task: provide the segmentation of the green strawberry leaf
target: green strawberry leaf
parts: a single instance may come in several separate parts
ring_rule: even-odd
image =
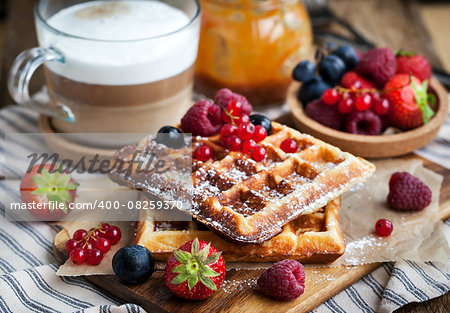
[[[188,279],[188,285],[190,291],[197,283],[198,281],[198,276],[196,275],[191,275]]]
[[[211,264],[215,262],[220,258],[221,254],[221,252],[217,252],[215,253],[210,255],[204,262],[205,265]]]
[[[417,54],[416,52],[404,50],[401,49],[395,53],[395,56],[413,56]]]
[[[46,195],[49,190],[47,187],[42,187],[40,188],[36,189],[30,193],[33,195]]]
[[[66,186],[69,182],[71,178],[71,176],[69,175],[62,175],[59,181],[59,184],[62,186]]]
[[[203,275],[199,275],[199,278],[202,283],[208,288],[212,290],[217,290],[217,286],[215,284],[212,280],[212,279]]]
[[[32,175],[31,177],[34,183],[35,183],[39,186],[45,186],[47,183],[45,179],[43,177],[39,175]]]
[[[434,112],[430,107],[428,104],[428,96],[427,92],[428,86],[428,81],[426,80],[423,82],[421,86],[417,86],[412,79],[410,84],[414,92],[415,100],[422,112],[423,120],[424,124],[428,123],[431,118],[434,114]]]
[[[66,186],[66,190],[72,191],[70,190],[76,190],[79,185],[80,184],[75,183],[71,183]]]
[[[202,269],[201,273],[207,277],[215,277],[221,275],[208,266],[203,266]]]
[[[68,192],[64,190],[64,191],[62,190],[58,192],[58,193],[60,197],[63,201],[72,202],[73,199],[72,198]]]
[[[188,279],[189,275],[188,273],[181,273],[179,274],[175,277],[172,279],[171,284],[173,284],[177,285],[182,283]]]
[[[173,254],[175,258],[175,259],[181,263],[187,263],[187,261],[191,258],[191,254],[188,252],[181,250],[175,250],[174,249]]]
[[[179,265],[173,268],[172,271],[174,273],[187,273],[186,265],[182,264],[183,265]]]
[[[193,255],[197,255],[199,252],[199,243],[198,238],[195,238],[192,244],[191,249],[191,254]]]
[[[211,243],[207,243],[209,244],[206,246],[199,252],[198,257],[200,261],[204,261],[207,257],[210,249]]]
[[[42,177],[44,178],[46,182],[48,182],[52,180],[52,175],[45,169],[44,168],[41,172]]]

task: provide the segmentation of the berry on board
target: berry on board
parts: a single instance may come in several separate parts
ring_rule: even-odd
[[[389,183],[389,193],[387,197],[387,202],[392,209],[406,211],[416,211],[421,210],[430,205],[432,197],[432,193],[429,187],[418,178],[406,172],[396,172],[392,174]]]
[[[168,289],[174,294],[179,297],[190,300],[200,300],[208,298],[218,290],[224,280],[226,271],[225,264],[220,252],[208,243],[197,238],[186,243],[178,249],[174,250],[167,262],[164,271],[164,282]]]
[[[257,282],[261,292],[265,295],[272,298],[280,300],[292,300],[297,298],[305,291],[305,272],[302,264],[295,260],[289,259],[284,260],[276,263],[261,274]]]

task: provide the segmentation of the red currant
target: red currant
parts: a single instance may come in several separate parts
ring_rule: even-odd
[[[242,145],[242,152],[247,153],[245,154],[250,154],[254,151],[257,146],[255,141],[253,140],[245,140]]]
[[[103,223],[102,222],[100,230],[101,229],[103,231],[107,231],[105,230],[111,226],[111,225],[107,223]]]
[[[73,239],[77,240],[78,241],[83,240],[87,233],[87,231],[83,229],[79,229],[77,230],[73,233]]]
[[[75,240],[76,239],[71,239],[67,241],[65,247],[67,252],[69,253],[76,248],[79,247],[79,241]]]
[[[93,244],[94,246],[98,238],[100,238],[100,237],[92,235],[90,235],[86,240],[87,242],[93,246]]]
[[[376,114],[381,115],[387,114],[389,110],[390,104],[389,100],[385,99],[386,98],[382,98],[380,99],[375,101],[373,107],[373,109]]]
[[[202,145],[196,149],[194,153],[195,160],[196,159],[200,161],[205,162],[211,158],[213,154],[213,150],[207,145]]]
[[[246,140],[253,139],[253,136],[255,132],[255,125],[251,123],[243,123],[239,125],[238,130],[238,135],[240,139]]]
[[[250,121],[250,119],[248,115],[244,114],[240,115],[240,116],[238,120],[234,120],[235,124],[239,126],[240,124],[245,123],[249,123]]]
[[[88,232],[90,235],[90,237],[98,237],[100,233],[100,231],[99,230],[95,228],[91,228],[91,230],[90,228]]]
[[[227,148],[232,151],[237,151],[241,150],[242,142],[242,141],[238,136],[234,135],[227,139],[226,144]]]
[[[251,154],[252,158],[256,161],[259,162],[265,159],[267,155],[266,149],[265,148],[261,146],[257,146]]]
[[[376,223],[375,227],[376,233],[380,236],[388,236],[392,233],[393,229],[393,225],[390,220],[384,219],[379,219]]]
[[[115,226],[111,226],[106,230],[105,237],[106,238],[110,241],[111,245],[115,245],[116,244],[120,241],[121,237],[121,232],[119,228]]]
[[[291,139],[286,139],[281,143],[280,148],[286,153],[293,153],[297,152],[298,146],[295,140]]]
[[[259,142],[263,140],[267,137],[267,131],[263,126],[259,125],[258,124],[255,128],[255,133],[254,131],[253,139],[257,142]]]
[[[241,102],[233,99],[227,105],[227,109],[229,113],[233,116],[238,116],[241,114],[243,105]]]
[[[96,249],[92,249],[87,252],[87,262],[92,265],[96,265],[100,263],[101,262],[103,258],[103,254],[100,250]]]
[[[225,139],[237,134],[237,127],[231,124],[226,124],[221,128],[220,132],[221,138]]]
[[[354,104],[357,110],[360,111],[364,111],[368,109],[370,109],[372,103],[372,99],[371,95],[366,93],[367,94],[364,94],[355,98]]]
[[[335,89],[330,88],[330,89],[325,90],[323,94],[322,95],[322,99],[325,104],[329,105],[333,105],[337,103],[339,99],[339,94],[337,90]]]
[[[84,263],[86,261],[87,255],[85,251],[83,249],[79,248],[74,248],[70,253],[70,258],[74,263],[79,265]]]
[[[339,113],[346,114],[352,111],[353,110],[354,102],[352,98],[350,97],[349,97],[339,101],[338,106]]]
[[[111,245],[108,239],[104,238],[98,238],[94,247],[94,248],[99,250],[104,254],[105,254],[110,250],[111,246]]]
[[[84,241],[84,242],[81,243],[80,246],[83,250],[87,252],[87,251],[92,249],[93,247],[93,243]]]

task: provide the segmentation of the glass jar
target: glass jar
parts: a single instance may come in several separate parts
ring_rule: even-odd
[[[209,97],[213,97],[220,88],[226,87],[246,96],[253,105],[275,104],[284,102],[288,86],[291,81],[291,75],[293,68],[300,60],[310,58],[312,51],[312,31],[309,17],[305,8],[299,0],[200,0],[203,12],[201,25],[199,49],[196,65],[196,90]]]

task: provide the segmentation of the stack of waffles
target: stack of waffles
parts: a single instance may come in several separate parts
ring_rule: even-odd
[[[265,147],[268,156],[258,163],[242,152],[228,150],[220,145],[220,136],[191,138],[193,149],[204,144],[210,146],[214,153],[213,158],[205,162],[192,159],[192,204],[187,211],[193,217],[189,222],[171,221],[156,221],[146,212],[137,224],[136,243],[147,247],[159,261],[167,259],[171,252],[190,240],[197,238],[211,242],[223,255],[226,261],[265,262],[290,258],[305,262],[324,263],[333,261],[344,253],[345,246],[339,223],[340,196],[353,185],[364,180],[374,172],[374,166],[366,160],[344,152],[333,146],[283,125],[272,121],[272,132],[259,144]],[[128,171],[113,170],[109,177],[120,184],[142,190],[150,197],[160,196],[149,183],[155,179],[151,173],[139,174],[134,163],[130,163]],[[134,156],[144,154],[155,144],[151,137],[146,137],[138,144],[125,147],[116,153],[115,158],[125,164]],[[280,149],[280,143],[289,138],[295,140],[300,148],[294,153],[286,153]],[[174,190],[180,188],[166,181],[167,185]],[[178,151],[171,157],[177,159],[182,154]]]

